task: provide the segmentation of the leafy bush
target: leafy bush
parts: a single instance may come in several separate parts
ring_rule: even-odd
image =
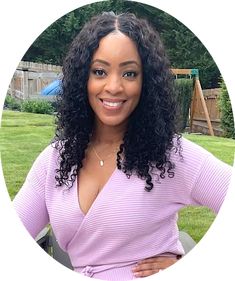
[[[4,102],[4,108],[7,108],[8,109],[20,111],[21,109],[21,101],[9,95],[7,95]]]
[[[43,100],[25,100],[27,101],[23,101],[21,107],[21,111],[26,112],[34,113],[45,114],[53,114],[54,110],[53,106],[52,105],[49,101]]]
[[[194,84],[193,79],[180,78],[175,80],[175,93],[177,101],[177,108],[178,128],[179,132],[183,132],[188,123],[189,111],[190,106],[193,92],[193,88]]]
[[[224,136],[226,137],[235,139],[235,134],[234,121],[231,103],[227,89],[225,84],[223,80],[222,80],[221,84],[220,82],[221,92],[218,101],[219,108],[221,113],[221,128],[222,128],[224,132]]]

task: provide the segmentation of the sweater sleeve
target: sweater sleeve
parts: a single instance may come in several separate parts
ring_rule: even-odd
[[[48,224],[49,220],[45,199],[45,190],[47,171],[47,164],[49,156],[49,147],[47,147],[37,158],[34,163],[28,174],[26,179],[23,185],[13,200],[13,204],[17,213],[20,218],[22,222],[33,238],[35,238],[40,231]]]
[[[217,214],[225,198],[230,182],[232,174],[232,167],[221,161],[215,157],[211,154],[208,154],[204,160],[199,171],[193,186],[191,193],[191,205],[199,205],[206,206],[213,210]]]

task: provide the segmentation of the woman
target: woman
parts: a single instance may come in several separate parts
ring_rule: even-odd
[[[23,186],[14,201],[18,214],[33,237],[49,222],[52,227],[61,248],[69,254],[74,270],[94,278],[109,280],[129,280],[153,273],[173,263],[185,253],[179,239],[177,224],[177,212],[186,205],[205,205],[217,212],[224,199],[231,175],[231,167],[219,161],[208,152],[178,135],[176,128],[176,113],[170,66],[158,34],[145,20],[138,19],[132,14],[115,15],[111,13],[104,13],[88,22],[74,40],[64,63],[63,70],[62,93],[59,100],[56,137],[54,143],[46,148],[35,162]],[[145,271],[146,265],[136,269],[136,264],[147,258],[147,269],[156,268],[152,271]]]

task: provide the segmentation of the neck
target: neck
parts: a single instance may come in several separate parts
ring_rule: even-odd
[[[122,142],[126,128],[126,126],[107,126],[103,124],[97,122],[95,126],[91,141],[94,143],[99,144],[110,144],[108,145],[118,144],[122,143]]]

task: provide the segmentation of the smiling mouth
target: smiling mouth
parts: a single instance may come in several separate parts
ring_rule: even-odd
[[[125,100],[112,100],[100,99],[104,107],[108,109],[117,109],[121,108],[121,106],[127,101]]]

